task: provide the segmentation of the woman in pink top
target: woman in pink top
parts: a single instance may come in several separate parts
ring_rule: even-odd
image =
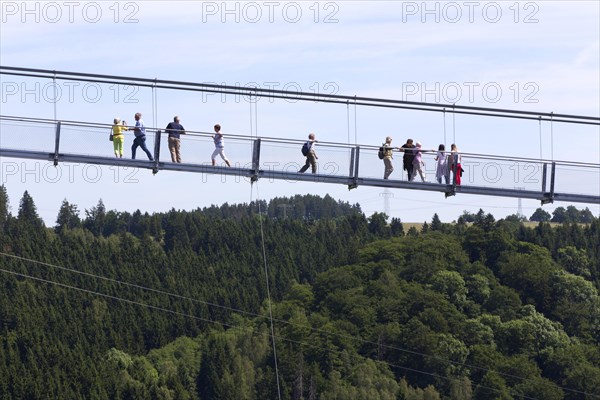
[[[422,169],[422,166],[424,166],[424,162],[422,160],[422,152],[421,148],[422,146],[420,142],[416,142],[415,149],[416,150],[413,150],[415,154],[413,161],[413,170],[412,174],[411,181],[416,177],[417,172],[418,172],[423,182],[426,182],[425,175]]]

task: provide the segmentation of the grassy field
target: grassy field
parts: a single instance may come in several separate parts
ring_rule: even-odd
[[[411,227],[415,227],[416,230],[420,232],[421,231],[423,226],[423,222],[402,222],[404,230],[404,232],[407,232]],[[528,228],[532,228],[536,227],[539,223],[539,222],[530,221],[526,221],[522,223],[524,224],[524,226]],[[551,226],[557,226],[562,224],[554,222],[549,222]],[[431,220],[426,222],[430,225],[431,224]],[[468,226],[472,223],[467,223]],[[586,224],[579,224],[582,225],[588,225]]]

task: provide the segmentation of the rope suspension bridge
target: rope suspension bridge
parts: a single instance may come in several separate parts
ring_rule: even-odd
[[[304,140],[271,137],[259,137],[253,132],[249,135],[227,135],[227,140],[234,142],[249,154],[246,160],[231,167],[213,166],[208,163],[193,162],[171,163],[168,151],[163,151],[166,133],[155,127],[146,127],[146,133],[153,150],[153,161],[107,157],[106,151],[96,154],[98,146],[93,145],[106,140],[106,135],[112,125],[88,122],[0,115],[0,129],[3,134],[0,144],[0,157],[50,161],[56,166],[60,163],[78,163],[146,169],[156,174],[161,171],[174,171],[242,177],[254,182],[260,179],[281,180],[346,185],[350,189],[363,186],[439,192],[447,196],[466,194],[540,200],[542,204],[558,201],[595,204],[600,204],[600,164],[537,158],[529,158],[470,153],[461,153],[463,167],[468,177],[458,186],[453,178],[448,184],[411,181],[400,179],[382,179],[369,174],[369,168],[374,164],[383,168],[376,155],[380,146],[318,141],[319,150],[346,155],[321,165],[317,174],[299,174],[297,164],[281,163],[281,148],[294,149],[296,159]],[[524,119],[542,122],[591,125],[600,126],[600,118],[596,117],[453,105],[314,93],[163,80],[0,66],[0,75],[45,79],[128,85],[153,88],[153,119],[156,107],[155,89],[164,89],[227,94],[328,103],[437,112],[490,117]],[[186,130],[186,140],[209,141],[212,133]],[[573,176],[585,177],[584,193],[576,193],[568,183],[573,180]],[[72,145],[73,132],[85,133],[85,142],[76,146]],[[24,141],[22,137],[30,137],[33,133],[44,139]],[[517,175],[528,185],[515,185]],[[433,157],[435,151],[424,152],[424,157]]]
[[[153,127],[145,127],[153,153],[153,161],[107,157],[107,148],[100,149],[99,143],[106,143],[106,136],[112,125],[59,119],[50,119],[0,114],[0,157],[45,161],[58,167],[61,163],[77,163],[151,170],[155,174],[163,171],[183,172],[241,177],[252,183],[262,179],[345,185],[350,189],[360,186],[390,188],[438,192],[448,196],[463,194],[533,199],[546,203],[558,201],[600,204],[600,164],[557,160],[538,158],[528,158],[472,153],[461,153],[463,166],[469,178],[459,185],[453,180],[447,184],[375,178],[369,168],[376,164],[379,176],[383,175],[383,166],[377,158],[378,146],[350,143],[350,133],[347,143],[318,141],[319,151],[336,156],[332,164],[323,163],[316,174],[298,174],[298,164],[281,163],[281,149],[289,149],[299,159],[300,148],[305,141],[263,136],[259,137],[256,132],[256,105],[251,102],[251,124],[250,135],[227,135],[228,144],[234,142],[248,157],[231,167],[214,166],[189,157],[190,161],[179,163],[170,162],[168,152],[164,151],[165,132],[159,129],[154,117]],[[351,96],[332,95],[219,85],[55,71],[0,66],[0,76],[16,76],[37,79],[61,80],[110,84],[121,84],[152,88],[152,116],[156,115],[156,89],[163,89],[226,94],[340,104],[359,106],[403,109],[479,116],[600,126],[600,118],[594,117],[413,102]],[[281,397],[275,340],[290,340],[276,335],[273,322],[288,323],[274,318],[271,311],[270,287],[262,219],[260,219],[261,245],[269,304],[270,335],[272,342],[279,399]],[[2,269],[1,272],[56,285],[173,314],[178,312],[130,300]],[[211,306],[222,306],[101,276],[93,277],[201,303]],[[193,142],[210,143],[212,133],[186,130],[186,139],[192,148]],[[575,176],[585,176],[585,193],[575,193],[568,184]],[[398,365],[390,366],[429,375],[432,373]],[[419,354],[425,357],[434,357],[408,349],[394,348],[394,350]],[[179,313],[185,317],[217,322],[199,317]],[[444,362],[476,367],[440,358]],[[518,174],[524,181],[515,188]],[[427,152],[423,157],[431,157],[435,152]],[[348,132],[350,132],[350,119],[348,112]],[[568,388],[561,388],[568,391],[582,393]],[[3,257],[16,257],[3,253]],[[61,269],[67,268],[46,264]],[[361,338],[360,343],[369,343]],[[518,376],[511,377],[526,380]]]

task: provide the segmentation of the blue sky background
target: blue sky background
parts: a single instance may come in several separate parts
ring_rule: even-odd
[[[325,1],[225,2],[171,1],[99,2],[3,2],[0,30],[1,65],[246,86],[254,82],[261,87],[489,107],[596,116],[600,115],[600,4],[596,1],[477,2]],[[83,84],[73,88],[71,100],[67,94],[70,87],[59,81],[64,94],[56,104],[57,118],[110,124],[115,115],[132,122],[134,113],[140,111],[147,126],[164,127],[177,113],[188,130],[210,131],[215,123],[221,123],[224,133],[303,139],[311,130],[323,141],[379,144],[389,134],[399,146],[409,137],[422,141],[427,149],[444,142],[444,115],[436,113],[260,99],[252,127],[250,105],[244,98],[158,90],[155,114],[152,109],[152,90],[98,85],[83,91]],[[248,202],[258,195],[262,198],[312,193],[360,204],[367,215],[384,208],[382,189],[362,187],[349,191],[343,186],[261,180],[258,193],[244,180],[186,173],[135,171],[62,165],[60,179],[46,163],[2,158],[2,179],[9,192],[13,213],[24,190],[30,191],[46,224],[53,225],[63,198],[83,209],[93,208],[101,197],[108,209],[154,211],[203,207],[213,204]],[[593,126],[542,123],[527,121],[445,114],[446,146],[455,139],[464,152],[539,157],[576,161],[600,163],[600,128]],[[436,211],[443,221],[454,221],[464,210],[476,212],[480,207],[499,218],[517,211],[517,199],[461,195],[444,200],[444,194],[391,189],[390,214],[408,222],[429,220]],[[46,81],[2,76],[2,114],[54,118],[54,103],[48,99]],[[556,191],[598,193],[600,175],[571,170],[563,174]],[[88,154],[113,154],[104,132],[83,137],[81,132],[69,132],[65,145]],[[7,147],[45,146],[45,133],[33,131],[11,135],[10,127],[2,126],[0,145]],[[184,161],[208,162],[213,147],[209,141],[189,138],[181,143]],[[264,149],[272,161],[303,163],[299,150],[292,145]],[[249,162],[249,146],[229,140],[226,149],[232,162]],[[384,169],[373,153],[361,167],[368,176],[380,176]],[[332,161],[345,172],[346,153],[321,151],[321,162]],[[523,199],[523,213],[528,216],[541,204]],[[397,157],[392,178],[400,178],[401,160]],[[507,185],[529,187],[522,176]],[[428,159],[428,178],[433,181],[433,160]],[[599,205],[575,205],[580,208],[587,206],[598,216]],[[567,203],[543,206],[548,212]],[[125,140],[127,157],[131,140]]]

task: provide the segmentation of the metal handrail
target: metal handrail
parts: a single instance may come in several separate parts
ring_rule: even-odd
[[[478,159],[519,162],[528,163],[550,163],[555,162],[559,166],[567,166],[591,168],[600,168],[600,164],[585,162],[578,162],[574,161],[519,157],[492,154],[461,152],[461,156],[473,159]],[[359,147],[363,150],[372,151],[377,151],[381,145],[357,144],[351,144],[338,142],[318,141],[319,147],[330,147],[348,149]],[[58,123],[52,119],[26,117],[8,116],[0,115],[0,120],[34,123],[47,124],[54,126]],[[107,129],[111,128],[114,124],[99,123],[68,120],[61,120],[60,122],[63,128],[68,126]],[[259,137],[263,143],[281,143],[291,145],[301,145],[308,139],[293,139],[274,137]],[[228,133],[226,137],[233,140],[252,141],[257,138],[246,135]],[[186,130],[186,135],[193,137],[209,137],[215,133],[210,132]],[[166,134],[164,128],[146,127],[147,132],[155,133],[160,130],[162,134]],[[421,149],[421,152],[433,154],[438,150],[430,149]],[[450,155],[450,150],[445,152]]]

